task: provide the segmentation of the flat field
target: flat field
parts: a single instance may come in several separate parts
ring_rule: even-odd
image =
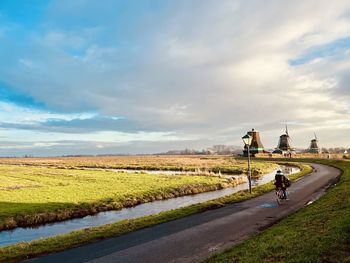
[[[44,223],[64,220],[94,214],[101,211],[120,209],[151,201],[215,190],[242,183],[242,179],[235,179],[227,180],[224,176],[164,175],[126,173],[97,170],[81,170],[85,167],[110,168],[125,168],[129,167],[146,169],[169,170],[173,167],[180,169],[229,169],[236,171],[244,172],[246,163],[225,157],[206,158],[192,157],[108,157],[82,158],[45,158],[1,159],[0,170],[0,230],[13,228],[19,226],[38,225]],[[268,172],[275,168],[277,164],[253,162],[253,167],[257,173]]]
[[[157,170],[190,171],[205,171],[237,174],[246,173],[247,169],[247,162],[244,160],[236,160],[235,158],[226,156],[191,156],[185,155],[183,156],[122,156],[100,157],[72,157],[50,158],[0,158],[0,164],[11,164],[37,166],[43,166],[61,168],[104,168],[108,169]],[[276,164],[265,162],[258,162],[252,161],[252,172],[255,174],[260,174],[268,172],[277,166]]]
[[[13,166],[1,165],[0,170],[0,229],[14,227],[18,225],[37,224],[47,221],[55,221],[73,217],[77,217],[105,210],[116,209],[158,199],[166,198],[193,193],[218,189],[224,181],[220,178],[216,177],[192,176],[171,176],[139,174],[119,173],[100,171],[93,171],[58,169],[44,167],[22,166]]]

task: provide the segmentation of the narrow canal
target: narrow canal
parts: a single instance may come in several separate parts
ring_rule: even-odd
[[[229,195],[248,188],[248,182],[234,187],[215,191],[202,193],[194,195],[179,197],[166,200],[155,201],[150,203],[141,204],[131,208],[125,208],[121,210],[115,211],[102,212],[92,216],[86,216],[86,217],[59,222],[47,224],[37,227],[18,228],[0,232],[0,247],[8,246],[22,242],[29,242],[35,240],[42,239],[59,235],[86,228],[99,226],[120,221],[127,219],[133,219],[156,214],[167,211],[215,199]],[[252,185],[254,187],[265,184],[273,180],[276,170],[268,174],[262,176],[259,179],[253,180]],[[300,171],[298,167],[280,166],[280,168],[286,176]]]

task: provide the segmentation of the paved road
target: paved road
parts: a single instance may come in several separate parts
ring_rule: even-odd
[[[111,262],[140,262],[145,263],[150,262],[154,263],[161,262],[199,262],[214,253],[220,252],[248,238],[271,225],[286,216],[295,212],[325,193],[326,189],[341,175],[340,171],[331,167],[313,164],[314,172],[294,183],[290,189],[290,200],[280,206],[276,206],[275,196],[273,192],[264,195],[241,203],[229,205],[219,209],[209,211],[159,225],[114,238],[109,239],[88,245],[33,260],[29,262],[88,262],[92,263]]]

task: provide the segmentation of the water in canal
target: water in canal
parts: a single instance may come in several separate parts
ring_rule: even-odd
[[[215,199],[235,193],[242,190],[248,189],[248,182],[234,187],[215,191],[180,197],[164,200],[156,201],[139,205],[131,208],[125,208],[121,210],[102,212],[95,215],[53,223],[47,224],[37,227],[17,228],[12,230],[0,231],[0,247],[8,246],[22,242],[29,242],[35,240],[51,237],[90,227],[94,227],[116,222],[127,219],[133,219],[150,215],[158,214],[158,213],[175,209]],[[252,181],[252,186],[254,187],[265,184],[273,180],[276,171],[274,171],[265,175],[258,179]],[[299,172],[299,167],[281,166],[280,169],[287,175]]]

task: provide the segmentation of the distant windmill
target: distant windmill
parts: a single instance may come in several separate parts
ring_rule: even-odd
[[[315,131],[314,133],[314,139],[311,140],[310,146],[308,150],[309,153],[318,154],[320,153],[320,149],[318,145],[318,141]]]
[[[280,136],[277,148],[278,149],[282,151],[291,151],[293,150],[291,146],[291,137],[289,135],[288,128],[286,125],[286,129],[285,134],[283,134]]]

